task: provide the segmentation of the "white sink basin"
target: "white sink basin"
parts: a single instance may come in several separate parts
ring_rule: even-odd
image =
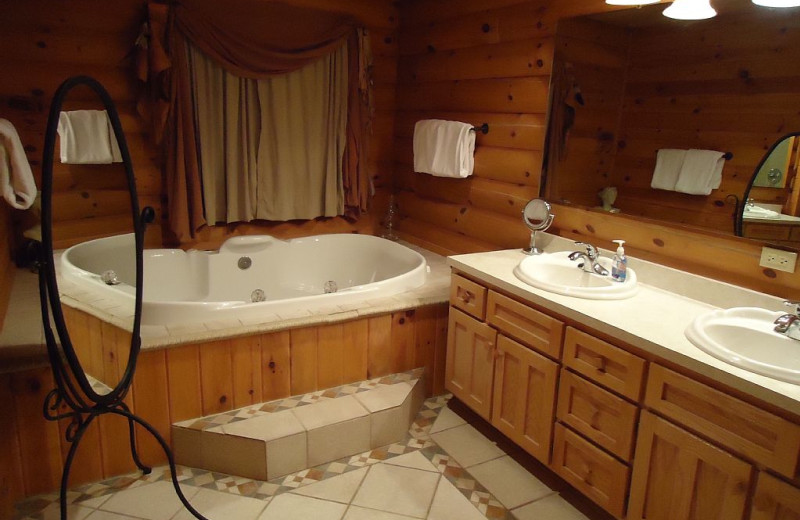
[[[775,211],[760,207],[761,206],[745,206],[743,217],[750,218],[755,218],[778,219],[781,217],[781,214]]]
[[[639,290],[635,272],[628,266],[626,281],[621,283],[613,280],[610,275],[602,276],[592,273],[586,273],[577,265],[581,262],[572,261],[568,258],[569,252],[545,253],[539,255],[526,257],[514,268],[514,274],[522,281],[534,287],[554,293],[570,296],[589,299],[624,299],[632,296]],[[601,257],[599,263],[611,271],[611,259]]]
[[[733,365],[749,371],[792,383],[800,384],[800,342],[773,331],[775,319],[784,314],[759,308],[742,307],[709,312],[698,317],[685,329],[685,336],[697,347],[715,357]]]

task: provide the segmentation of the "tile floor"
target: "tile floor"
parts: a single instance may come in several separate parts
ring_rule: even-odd
[[[521,466],[446,406],[449,396],[441,396],[425,401],[404,441],[266,482],[182,467],[178,470],[182,490],[194,507],[211,520],[448,520],[516,519],[521,520],[579,520],[587,518]],[[166,468],[157,468],[147,477],[136,474],[78,487],[69,493],[69,519],[74,520],[188,520],[193,517],[181,505],[175,493]],[[28,498],[16,506],[18,520],[46,520],[58,518],[57,494]]]

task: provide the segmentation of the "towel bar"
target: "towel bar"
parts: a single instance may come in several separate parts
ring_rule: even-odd
[[[489,130],[489,126],[488,123],[483,123],[482,125],[474,127],[471,128],[471,131],[475,131],[476,132],[480,131],[483,135],[488,134]]]

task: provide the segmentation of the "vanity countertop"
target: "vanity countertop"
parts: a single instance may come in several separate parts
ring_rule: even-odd
[[[782,299],[629,257],[628,265],[636,270],[640,289],[633,297],[621,300],[592,300],[560,295],[537,289],[519,280],[512,271],[525,256],[519,249],[490,252],[451,256],[448,260],[451,267],[482,280],[522,299],[611,336],[654,355],[735,388],[745,393],[800,416],[800,385],[780,381],[743,370],[715,358],[694,346],[684,335],[685,328],[699,315],[718,308],[743,307],[750,306],[779,311],[784,309]],[[570,251],[577,249],[573,242],[558,237],[548,236],[545,252]],[[604,256],[609,256],[609,251],[603,251]]]

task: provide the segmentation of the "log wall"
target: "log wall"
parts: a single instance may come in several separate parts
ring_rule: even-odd
[[[540,194],[545,121],[555,41],[555,26],[559,19],[615,9],[601,2],[538,0],[525,2],[502,0],[487,2],[456,0],[411,0],[401,5],[400,50],[396,128],[395,173],[402,219],[398,227],[403,238],[445,254],[523,247],[530,240],[519,214],[526,201]],[[786,297],[800,297],[800,275],[778,273],[758,266],[761,243],[634,219],[618,220],[602,214],[559,205],[551,231],[570,237],[578,237],[610,249],[612,239],[625,238],[631,255],[640,255],[672,266]],[[436,178],[414,173],[411,140],[415,121],[426,118],[450,118],[474,124],[490,123],[489,135],[477,137],[474,176],[465,180]],[[717,105],[709,105],[710,112],[727,105],[727,115],[716,117],[717,124],[736,120],[739,107],[747,114],[757,111],[758,103],[731,102],[723,96],[712,96]],[[797,81],[788,77],[764,79],[765,84],[796,87]],[[745,26],[728,37],[742,43],[749,40]],[[742,151],[738,156],[740,160],[755,153]],[[779,52],[792,54],[781,45]],[[725,63],[730,70],[734,59]],[[796,118],[796,110],[786,117]]]
[[[153,425],[169,443],[171,423],[268,401],[421,367],[426,367],[426,396],[444,393],[444,370],[448,306],[442,304],[339,323],[274,332],[141,352],[133,384],[125,401],[132,411]],[[9,518],[12,504],[22,496],[58,490],[63,461],[69,446],[64,437],[66,422],[46,422],[41,415],[43,399],[54,386],[50,369],[46,367],[0,375],[0,416],[4,422],[0,432],[0,517]],[[103,416],[86,431],[73,466],[69,487],[137,470],[128,449],[127,421],[117,416]],[[89,373],[110,382],[117,381],[125,366],[131,335],[83,312],[64,308],[73,343],[83,346],[79,355]],[[137,449],[146,464],[164,464],[167,460],[155,440],[142,429],[137,429]]]

